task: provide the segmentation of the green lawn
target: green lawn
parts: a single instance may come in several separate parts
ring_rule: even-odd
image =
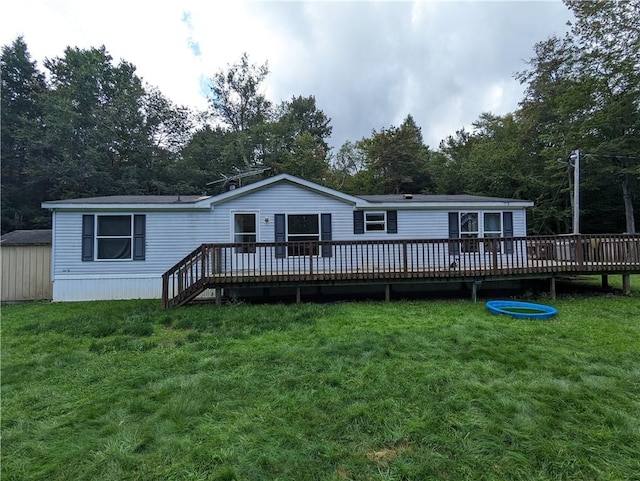
[[[615,294],[566,294],[555,301],[536,299],[559,308],[559,315],[551,321],[526,321],[490,314],[483,305],[465,300],[284,305],[193,306],[161,312],[158,301],[145,301],[15,305],[2,307],[2,480],[402,480],[640,480],[640,277],[634,276],[632,297]]]

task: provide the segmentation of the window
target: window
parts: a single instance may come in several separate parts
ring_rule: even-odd
[[[489,251],[495,247],[498,251],[504,248],[504,253],[509,254],[513,253],[513,240],[504,240],[497,242],[490,239],[497,238],[510,238],[514,236],[514,212],[508,211],[504,212],[483,212],[482,217],[483,223],[479,226],[480,212],[469,212],[465,213],[453,212],[448,212],[449,230],[449,239],[463,239],[462,242],[450,242],[449,251],[451,255],[457,255],[461,252],[479,252],[479,238],[485,238],[484,243],[485,250]]]
[[[365,212],[365,232],[380,231],[386,231],[386,217],[385,212]]]
[[[326,241],[322,244],[321,253],[322,257],[332,257],[333,245],[327,241],[332,241],[332,217],[330,213],[314,214],[292,214],[276,213],[274,216],[275,258],[280,259],[290,256],[318,255],[320,249],[317,241]]]
[[[299,215],[288,214],[287,219],[287,230],[288,256],[297,256],[318,255],[318,246],[317,242],[320,240],[319,225],[319,216],[316,214],[305,214]]]
[[[484,213],[484,238],[497,238],[502,237],[501,214],[499,213]],[[500,251],[500,242],[490,241],[485,241],[485,248],[490,251],[492,251],[494,245],[499,253]]]
[[[478,213],[460,213],[460,236],[463,240],[462,245],[462,252],[478,252],[479,248],[479,244],[478,240],[479,234]]]
[[[124,216],[97,216],[97,231],[96,235],[97,259],[102,260],[123,260],[132,258],[132,216],[126,215]]]
[[[107,260],[145,260],[145,215],[96,215],[91,214],[82,216],[82,261]]]
[[[364,234],[368,232],[373,233],[380,233],[385,232],[389,234],[398,234],[398,218],[396,210],[391,210],[375,212],[367,212],[360,210],[353,211],[353,222],[354,234]]]
[[[236,253],[256,253],[256,248],[255,243],[257,240],[257,230],[256,213],[234,213],[234,243],[247,243],[252,245],[236,247]]]

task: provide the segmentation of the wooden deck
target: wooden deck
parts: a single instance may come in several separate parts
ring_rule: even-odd
[[[295,243],[264,243],[246,244],[226,243],[201,245],[163,275],[163,306],[166,308],[187,303],[207,289],[255,287],[376,283],[387,285],[402,282],[442,282],[536,278],[548,278],[586,274],[623,274],[640,273],[640,235],[581,235],[514,238],[397,240],[371,241],[330,241]]]

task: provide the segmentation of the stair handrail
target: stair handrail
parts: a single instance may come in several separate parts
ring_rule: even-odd
[[[173,304],[176,299],[189,290],[191,286],[195,285],[204,278],[209,270],[207,264],[207,258],[206,254],[211,244],[201,244],[169,269],[163,274],[162,279],[163,290],[162,295],[163,307],[166,308]],[[177,288],[174,281],[170,286],[170,281],[173,277],[177,280]],[[196,266],[200,262],[201,264],[200,268],[188,269],[190,267]],[[180,274],[190,273],[190,276]]]

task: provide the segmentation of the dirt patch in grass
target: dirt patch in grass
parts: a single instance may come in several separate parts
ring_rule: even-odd
[[[385,463],[391,461],[403,453],[407,451],[411,451],[411,446],[407,444],[401,444],[401,445],[385,448],[377,450],[372,450],[366,453],[366,457],[370,460],[375,461],[381,463]]]

